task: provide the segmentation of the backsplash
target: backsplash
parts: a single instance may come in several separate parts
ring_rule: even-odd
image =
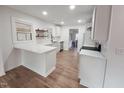
[[[101,52],[106,58],[107,56],[107,51],[108,47],[107,42],[103,44],[101,44]]]

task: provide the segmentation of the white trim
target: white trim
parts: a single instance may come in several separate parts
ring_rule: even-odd
[[[33,38],[33,24],[29,22],[26,20],[16,17],[11,17],[11,21],[12,31],[12,35],[13,39],[12,37],[13,41],[14,45],[16,43],[32,43],[34,39]],[[24,41],[17,41],[17,36],[16,31],[15,27],[16,29],[15,22],[17,22],[25,24],[31,25],[31,30],[32,36],[32,40]]]
[[[3,62],[1,50],[0,51],[0,76],[6,75],[5,74]]]

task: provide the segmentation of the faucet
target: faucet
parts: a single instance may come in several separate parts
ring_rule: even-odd
[[[51,41],[53,44],[53,38],[54,38],[51,32]]]

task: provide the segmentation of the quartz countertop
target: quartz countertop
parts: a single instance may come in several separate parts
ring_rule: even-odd
[[[31,52],[37,53],[40,54],[51,51],[56,49],[56,47],[47,46],[40,44],[14,44],[14,48],[25,50]]]
[[[105,59],[105,58],[101,53],[101,52],[89,50],[81,49],[80,53],[78,54],[83,55],[94,57],[95,57],[103,59]]]

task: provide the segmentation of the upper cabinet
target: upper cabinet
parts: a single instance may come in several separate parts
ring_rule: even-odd
[[[60,36],[60,27],[58,26],[56,26],[56,36]]]
[[[111,6],[109,5],[98,5],[100,6],[96,6],[93,13],[92,23],[92,27],[91,38],[92,39],[100,43],[103,43],[107,41],[109,32],[110,19],[111,15]]]
[[[53,37],[60,37],[61,29],[61,27],[59,26],[55,26],[55,27],[52,33]]]

